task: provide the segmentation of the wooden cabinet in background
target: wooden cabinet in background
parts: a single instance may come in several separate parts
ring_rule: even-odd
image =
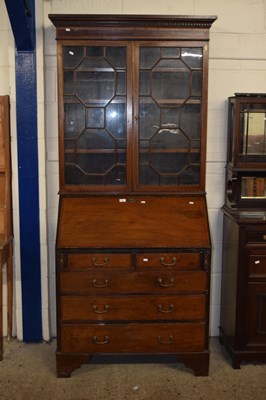
[[[223,253],[220,334],[220,339],[232,356],[232,364],[234,368],[239,368],[242,361],[266,361],[266,209],[266,131],[265,127],[266,103],[266,94],[242,93],[229,98],[228,141],[228,153],[226,171],[226,191],[225,204],[222,210],[224,215]]]
[[[8,337],[11,337],[12,333],[12,309],[13,287],[12,243],[13,235],[12,212],[11,178],[11,163],[10,140],[10,132],[9,117],[10,109],[8,96],[0,96],[0,360],[3,360],[3,326],[2,303],[2,270],[5,263],[6,263],[7,275],[8,301],[7,314]]]
[[[144,354],[172,355],[193,369],[196,375],[207,375],[209,364],[208,333],[209,329],[209,297],[211,245],[205,196],[207,88],[209,28],[216,17],[204,17],[88,15],[49,15],[55,26],[58,49],[60,199],[56,248],[57,276],[57,376],[70,376],[73,369],[97,354]]]

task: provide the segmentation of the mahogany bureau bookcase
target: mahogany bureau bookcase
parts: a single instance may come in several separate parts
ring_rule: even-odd
[[[9,96],[0,96],[0,362],[3,358],[3,306],[2,301],[3,297],[2,292],[2,285],[3,267],[6,263],[7,279],[7,330],[8,338],[10,338],[12,334],[12,330],[13,284],[13,268],[12,257],[13,253],[12,246],[13,234],[12,211],[11,171],[10,131],[10,109]]]
[[[209,29],[216,17],[207,17],[115,15],[49,15],[56,28],[58,64],[59,144],[60,198],[56,246],[57,280],[57,373],[60,378],[70,376],[72,371],[95,355],[171,355],[194,370],[196,375],[207,375],[209,364],[208,336],[209,332],[209,295],[211,247],[205,193],[207,90]]]

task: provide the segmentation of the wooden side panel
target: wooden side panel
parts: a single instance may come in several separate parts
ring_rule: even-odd
[[[4,236],[2,236],[2,240],[8,240],[12,235],[12,212],[11,179],[11,163],[10,140],[10,133],[9,110],[9,96],[0,96],[0,221],[0,234]]]
[[[231,220],[228,217],[224,216],[224,225],[223,248],[223,255],[222,286],[221,290],[222,294],[221,301],[221,314],[220,325],[227,336],[234,336],[236,327],[236,310],[237,288],[238,253],[238,238],[239,234],[237,225]]]

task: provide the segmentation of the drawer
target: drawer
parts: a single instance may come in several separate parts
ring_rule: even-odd
[[[153,267],[166,269],[189,270],[200,270],[200,254],[198,253],[146,253],[144,254],[136,254],[136,267],[142,268],[146,268]]]
[[[163,271],[135,272],[128,273],[102,272],[95,271],[91,272],[78,272],[64,271],[60,273],[60,285],[61,294],[92,294],[97,293],[101,294],[112,293],[116,294],[120,293],[124,294],[131,293],[150,293],[154,292],[159,293],[171,293],[181,292],[185,293],[204,292],[207,288],[207,277],[205,271],[192,271],[185,272],[171,271],[167,273]]]
[[[68,270],[84,270],[92,268],[132,268],[132,258],[131,254],[124,254],[102,253],[99,254],[95,253],[76,254],[70,253],[72,254],[68,254],[67,260]]]
[[[250,255],[249,258],[249,272],[250,276],[253,275],[266,275],[266,255]]]
[[[61,320],[66,321],[80,322],[93,321],[118,321],[129,320],[133,321],[144,320],[177,320],[181,321],[203,320],[205,319],[205,309],[206,295],[158,296],[128,296],[124,297],[114,296],[95,297],[89,296],[62,296],[60,300]]]
[[[255,242],[261,243],[265,243],[266,245],[266,231],[264,230],[249,230],[247,233],[248,242],[253,243],[257,243]]]
[[[151,324],[116,324],[110,325],[106,324],[76,325],[61,325],[61,345],[59,351],[69,353],[102,353],[102,354],[123,352],[124,353],[163,353],[192,352],[203,351],[205,343],[205,323],[168,323],[157,323]]]

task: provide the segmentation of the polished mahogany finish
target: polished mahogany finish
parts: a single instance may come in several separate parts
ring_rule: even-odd
[[[209,29],[216,17],[109,15],[49,15],[55,26],[58,50],[59,140],[60,197],[56,246],[57,278],[57,325],[58,329],[57,372],[59,377],[69,377],[73,370],[97,354],[116,355],[171,354],[194,371],[196,375],[207,375],[209,366],[208,336],[211,245],[205,195],[207,90],[208,52]]]
[[[266,98],[265,94],[241,93],[229,98],[228,147],[228,153],[226,171],[226,193],[225,204],[222,210],[224,215],[223,252],[222,286],[220,332],[220,342],[224,343],[232,358],[232,366],[239,369],[242,361],[266,361],[266,215],[265,211],[266,201],[266,147],[265,124]]]
[[[10,338],[12,334],[12,316],[13,282],[13,272],[12,257],[13,253],[12,248],[13,228],[12,219],[12,205],[11,182],[11,163],[10,140],[10,136],[9,113],[10,109],[8,96],[0,96],[0,360],[3,360],[3,331],[2,300],[2,269],[4,264],[6,263],[7,277],[8,308],[7,313],[8,337]]]

